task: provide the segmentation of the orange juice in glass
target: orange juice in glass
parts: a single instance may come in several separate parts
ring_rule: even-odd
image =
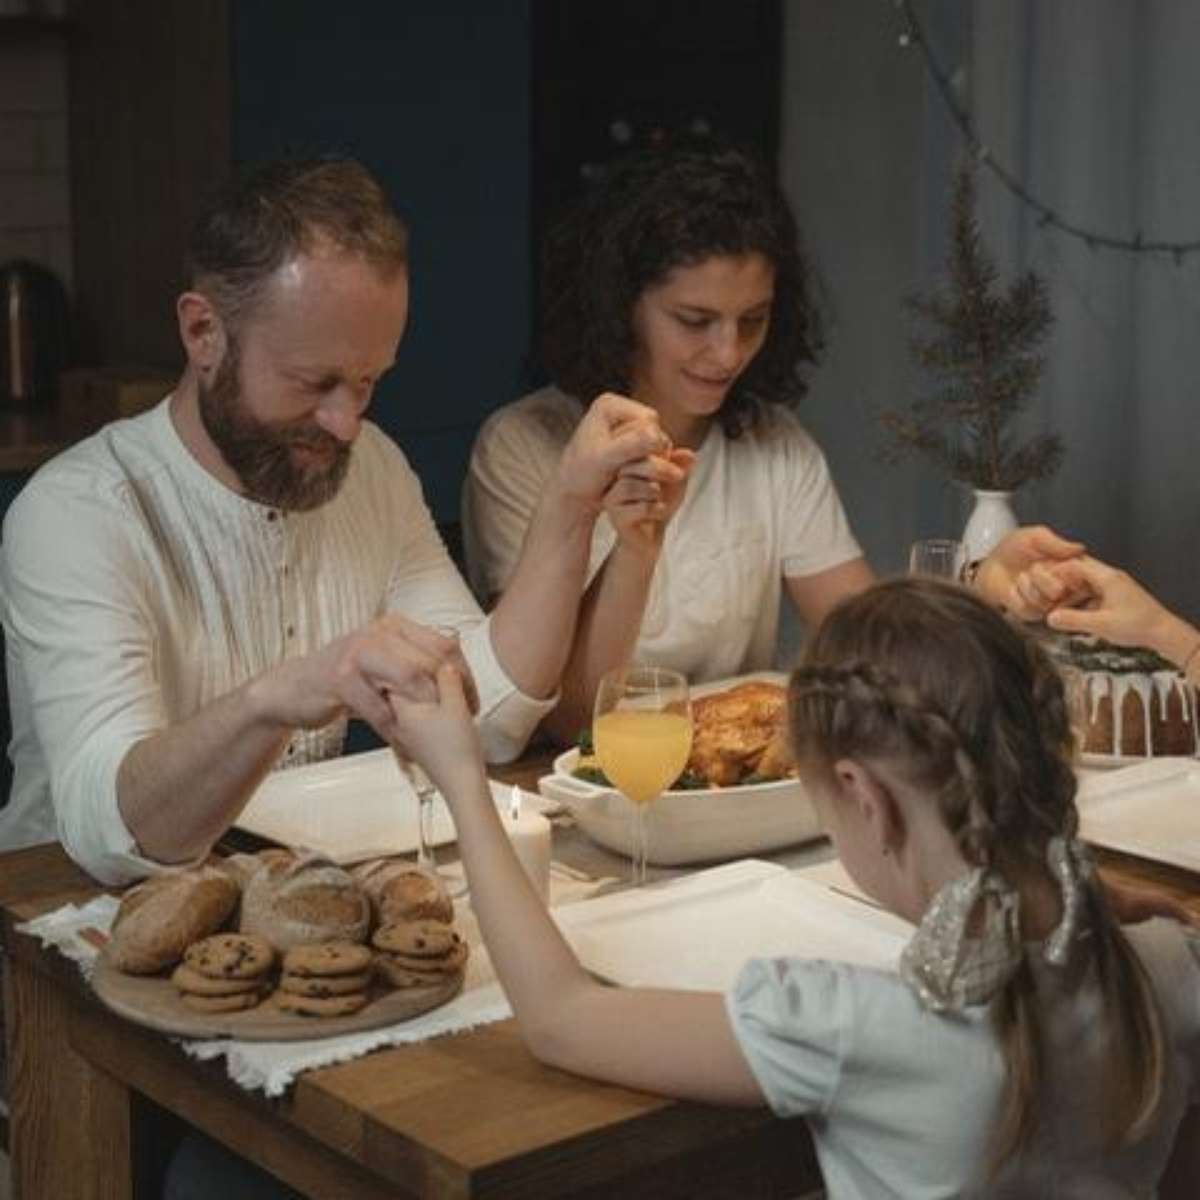
[[[628,666],[609,671],[601,680],[596,696],[593,726],[593,749],[606,777],[632,802],[634,828],[633,885],[645,883],[647,866],[646,807],[679,777],[687,762],[692,743],[692,722],[687,681],[680,673],[661,668]]]

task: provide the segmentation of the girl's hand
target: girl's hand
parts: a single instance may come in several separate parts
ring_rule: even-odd
[[[461,674],[453,663],[442,663],[435,676],[435,695],[433,699],[413,699],[408,695],[392,692],[387,696],[394,719],[395,741],[404,753],[422,766],[449,803],[460,789],[456,785],[457,781],[472,780],[485,774],[481,747]]]
[[[251,682],[250,689],[256,705],[266,718],[286,728],[319,728],[346,711],[366,720],[385,741],[393,740],[392,714],[386,696],[400,694],[416,700],[433,697],[435,672],[442,663],[454,663],[463,674],[470,705],[478,706],[475,688],[455,635],[446,635],[393,612],[306,655],[289,658]]]

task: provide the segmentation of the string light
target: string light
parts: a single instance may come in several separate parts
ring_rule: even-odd
[[[1172,241],[1146,237],[1140,229],[1133,238],[1121,237],[1086,227],[1063,218],[1036,197],[1007,169],[999,162],[977,135],[971,118],[956,99],[952,82],[934,54],[910,0],[893,0],[905,23],[905,28],[898,39],[901,47],[917,47],[944,103],[963,136],[973,156],[997,178],[1007,190],[1038,215],[1037,225],[1043,228],[1048,226],[1083,242],[1090,251],[1102,248],[1137,254],[1170,255],[1176,265],[1181,265],[1188,254],[1200,251],[1200,240]]]

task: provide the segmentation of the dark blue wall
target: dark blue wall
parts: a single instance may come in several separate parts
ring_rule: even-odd
[[[258,0],[233,5],[234,155],[239,163],[283,153],[346,153],[359,158],[381,177],[411,227],[411,318],[396,368],[379,388],[371,416],[399,441],[419,475],[438,521],[457,520],[459,490],[472,438],[484,414],[519,394],[530,326],[529,174],[530,140],[530,0],[425,2],[350,0],[338,5],[316,0]]]

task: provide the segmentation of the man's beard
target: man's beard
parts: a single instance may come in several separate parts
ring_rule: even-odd
[[[335,497],[348,471],[352,447],[312,423],[281,428],[261,422],[247,412],[242,402],[239,376],[240,350],[232,340],[210,386],[198,381],[199,412],[206,431],[240,481],[247,497],[258,502],[289,511],[311,511]],[[291,450],[296,447],[331,454],[327,465],[305,467],[295,464]]]

